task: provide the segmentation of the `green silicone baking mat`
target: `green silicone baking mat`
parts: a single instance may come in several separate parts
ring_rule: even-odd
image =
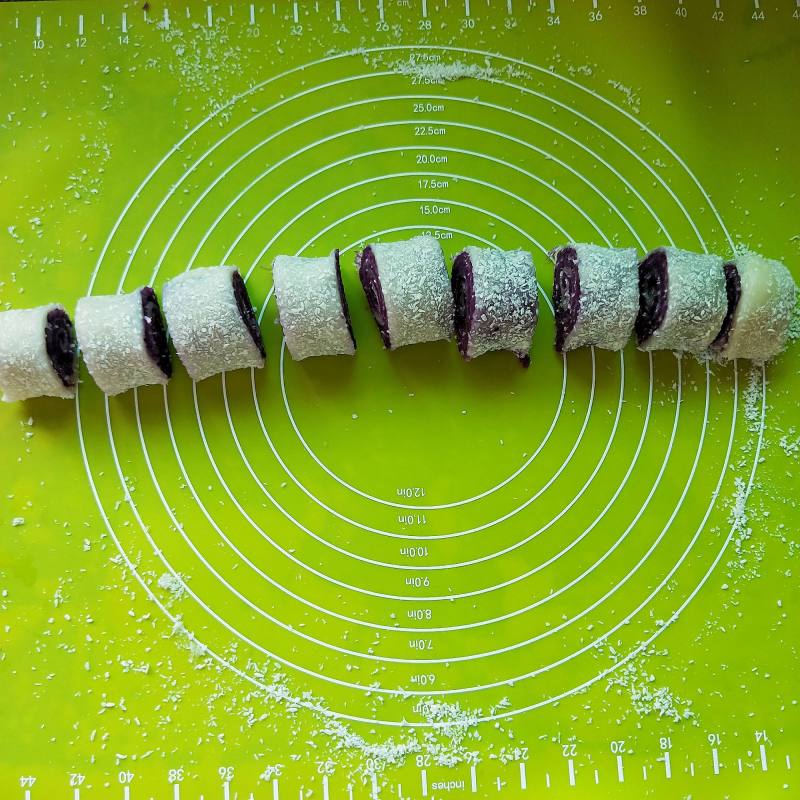
[[[797,481],[800,470],[799,354],[795,346],[764,369],[746,362],[720,365],[664,352],[554,351],[549,249],[570,240],[649,248],[665,244],[726,255],[743,246],[800,269],[797,108],[800,71],[800,11],[794,0],[383,0],[299,0],[294,3],[5,3],[0,6],[0,300],[4,309],[60,301],[71,311],[81,295],[156,286],[187,268],[232,263],[245,275],[267,345],[267,367],[192,383],[179,363],[172,383],[105,399],[83,368],[77,402],[43,398],[0,408],[0,797],[24,800],[127,800],[624,797],[796,797],[800,767]],[[541,287],[540,320],[528,371],[506,352],[463,363],[453,342],[383,351],[352,264],[359,246],[421,234],[438,237],[448,258],[468,243],[532,250]],[[271,259],[278,254],[325,254],[340,247],[358,354],[293,362],[284,348],[271,289]]]

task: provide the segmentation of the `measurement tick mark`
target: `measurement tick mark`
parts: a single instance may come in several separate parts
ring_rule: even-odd
[[[665,751],[664,754],[665,776],[668,780],[672,778],[670,754],[669,751]]]
[[[524,791],[527,787],[527,780],[525,763],[520,761],[519,768],[519,776],[520,786]]]
[[[712,760],[713,770],[714,774],[719,774],[720,765],[719,764],[718,752],[717,748],[712,748]]]
[[[760,754],[760,759],[761,767],[762,771],[767,771],[768,768],[766,751],[764,743],[759,746]]]
[[[428,793],[427,772],[423,769],[420,774],[421,780],[421,788],[423,797],[426,797]]]
[[[476,768],[474,764],[470,768],[470,773],[471,789],[472,793],[477,792],[477,781]],[[787,763],[788,761],[788,755],[787,757]]]
[[[621,755],[617,755],[616,760],[617,766],[618,782],[624,782],[624,773],[623,760]]]
[[[574,763],[573,759],[568,759],[568,768],[569,786],[575,786],[575,772]]]
[[[249,22],[251,26],[255,25],[255,5],[251,3],[249,7]]]
[[[377,800],[378,797],[379,789],[377,781],[377,777],[374,772],[371,776],[372,792],[372,800]]]
[[[328,776],[323,774],[322,780],[323,800],[329,800],[329,795]]]

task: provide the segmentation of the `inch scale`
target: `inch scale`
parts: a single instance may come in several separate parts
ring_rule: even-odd
[[[172,147],[209,111],[202,103],[202,78],[191,64],[191,69],[177,72],[168,79],[189,81],[180,84],[181,100],[176,106],[186,110],[188,128],[181,119],[172,126],[152,111],[152,105],[167,107],[168,97],[147,95],[156,82],[151,72],[120,79],[121,87],[112,90],[103,85],[115,79],[114,69],[105,69],[121,54],[123,67],[135,54],[155,59],[173,55],[176,43],[192,36],[212,35],[204,42],[216,44],[215,33],[241,51],[243,59],[252,54],[253,81],[270,78],[285,69],[287,75],[317,56],[315,71],[310,67],[292,78],[293,83],[274,89],[274,95],[263,101],[253,94],[253,112],[259,114],[272,102],[277,122],[265,124],[240,146],[234,139],[220,148],[217,173],[198,177],[198,185],[217,187],[218,172],[229,169],[237,191],[253,177],[249,172],[243,179],[233,168],[250,146],[254,153],[262,141],[274,148],[253,170],[280,168],[291,164],[297,153],[310,154],[307,164],[302,161],[292,173],[276,179],[287,194],[309,176],[320,176],[320,189],[308,189],[308,196],[282,214],[301,219],[309,217],[308,228],[282,241],[278,232],[275,247],[297,248],[340,215],[342,220],[342,236],[348,242],[368,238],[383,222],[367,213],[364,225],[349,224],[349,208],[340,209],[335,203],[317,216],[312,215],[318,197],[338,197],[339,188],[333,180],[323,181],[329,165],[338,168],[352,157],[353,185],[370,187],[375,175],[383,176],[387,194],[397,211],[397,231],[418,229],[440,238],[444,247],[472,233],[484,244],[492,243],[496,234],[510,246],[518,240],[518,231],[533,225],[542,241],[557,241],[561,229],[542,226],[540,231],[532,209],[525,205],[525,214],[513,217],[515,204],[508,201],[508,187],[518,192],[515,202],[538,200],[548,186],[565,187],[559,198],[548,196],[542,205],[572,203],[556,222],[581,231],[584,237],[606,235],[612,238],[632,232],[642,242],[660,241],[668,229],[693,246],[698,246],[691,232],[700,228],[705,243],[721,247],[726,245],[725,225],[737,236],[749,233],[746,216],[721,200],[730,184],[727,163],[715,170],[713,159],[699,146],[695,151],[691,135],[684,135],[680,123],[664,116],[664,108],[674,109],[686,103],[695,115],[712,105],[719,114],[726,103],[716,96],[716,76],[698,75],[691,98],[687,87],[671,79],[668,68],[655,78],[642,69],[636,53],[626,53],[627,48],[608,48],[602,44],[614,34],[641,40],[645,49],[686,40],[703,47],[716,41],[724,55],[742,51],[742,58],[779,37],[800,35],[800,0],[777,0],[769,5],[762,0],[670,0],[658,3],[646,0],[604,3],[602,0],[524,2],[523,0],[319,0],[264,3],[131,3],[121,7],[117,3],[26,3],[0,5],[0,32],[5,60],[19,57],[23,74],[48,79],[32,85],[21,82],[8,106],[12,117],[20,118],[29,107],[42,112],[42,121],[54,117],[53,108],[61,102],[101,117],[98,98],[88,92],[73,98],[68,85],[59,87],[58,74],[63,69],[79,92],[86,86],[130,102],[146,121],[140,124],[142,130],[153,130],[151,138],[126,130],[140,121],[119,111],[122,123],[110,133],[114,154],[130,152],[122,166],[116,166],[113,158],[103,168],[114,185],[105,185],[102,206],[92,206],[88,215],[101,221],[89,239],[91,250],[76,246],[61,256],[65,263],[96,263],[108,236],[128,200],[151,203],[125,231],[125,223],[120,228],[129,238],[110,241],[109,252],[115,261],[100,275],[113,292],[123,262],[133,263],[132,275],[143,282],[159,253],[166,254],[174,233],[182,226],[186,208],[194,202],[195,185],[187,179],[183,190],[189,199],[173,213],[167,231],[152,234],[159,239],[148,246],[150,249],[136,257],[139,230],[149,225],[148,219],[162,196],[150,198],[142,181]],[[283,732],[259,742],[257,756],[250,752],[247,731],[236,741],[236,730],[229,730],[225,744],[216,749],[194,751],[193,742],[203,735],[204,718],[193,728],[186,713],[173,709],[175,717],[183,717],[183,730],[163,734],[156,755],[142,756],[140,762],[94,747],[75,734],[76,744],[62,732],[71,731],[75,720],[65,719],[57,731],[56,744],[48,744],[44,733],[36,736],[44,704],[57,708],[61,696],[43,695],[37,706],[20,704],[9,709],[22,744],[0,759],[0,795],[24,800],[279,800],[336,797],[336,800],[422,800],[423,798],[502,797],[561,797],[572,790],[581,797],[711,796],[711,793],[770,798],[794,789],[793,764],[798,747],[792,677],[786,677],[793,664],[783,661],[795,645],[786,630],[775,632],[782,620],[769,615],[796,588],[788,581],[765,589],[763,607],[758,612],[773,633],[764,655],[767,661],[764,671],[770,671],[775,689],[757,686],[751,698],[740,686],[747,680],[735,676],[751,668],[740,653],[750,643],[748,637],[762,632],[761,624],[736,640],[738,651],[723,639],[704,652],[704,644],[696,645],[710,673],[705,681],[701,669],[691,671],[685,685],[700,682],[703,694],[692,695],[695,708],[706,705],[696,720],[679,722],[674,716],[660,716],[652,707],[637,716],[630,712],[630,701],[625,695],[619,704],[604,705],[603,681],[593,684],[605,663],[582,666],[579,674],[565,676],[563,686],[555,677],[544,689],[532,689],[529,697],[517,679],[516,662],[525,662],[527,655],[517,658],[515,646],[539,626],[547,626],[537,637],[543,640],[550,626],[566,625],[586,612],[585,604],[576,608],[565,607],[562,614],[541,621],[524,621],[510,645],[505,639],[496,645],[491,636],[469,640],[476,651],[505,648],[512,654],[498,669],[513,695],[514,707],[537,706],[507,721],[500,715],[480,725],[484,739],[474,744],[475,752],[453,768],[437,766],[435,759],[425,752],[416,752],[401,766],[375,772],[368,758],[356,771],[323,758],[295,758]],[[484,610],[480,605],[462,605],[449,612],[447,602],[437,603],[446,593],[476,594],[475,585],[466,580],[439,581],[435,589],[425,582],[435,579],[446,542],[432,541],[435,537],[421,534],[421,544],[402,537],[398,552],[367,537],[347,546],[372,546],[367,554],[374,563],[398,554],[405,560],[400,568],[371,576],[373,593],[396,591],[403,603],[394,603],[398,596],[388,594],[394,604],[351,605],[341,610],[357,618],[361,615],[377,628],[389,629],[399,617],[409,633],[390,653],[394,663],[402,663],[384,682],[387,687],[401,686],[405,692],[420,695],[427,689],[445,691],[494,679],[494,664],[482,674],[464,659],[471,673],[460,682],[459,661],[447,662],[452,639],[444,639],[454,629],[480,629],[483,620],[472,609]],[[678,618],[692,637],[716,609],[721,591],[713,585],[725,570],[724,550],[718,549],[726,534],[727,513],[723,508],[716,514],[714,535],[705,530],[699,544],[707,544],[695,564],[686,559],[689,576],[677,590],[681,600],[699,595],[677,615],[666,600],[650,617],[670,624]],[[655,419],[660,409],[680,408],[682,424],[689,422],[694,436],[702,427],[701,442],[708,426],[710,442],[727,442],[731,404],[714,407],[710,419],[702,418],[703,371],[685,364],[686,403],[675,402],[673,383],[680,385],[681,371],[676,380],[671,362],[659,362],[656,371],[660,380],[652,390]],[[391,476],[391,485],[378,487],[401,508],[391,510],[391,515],[367,520],[370,525],[389,527],[390,522],[405,535],[435,529],[441,509],[427,509],[425,503],[439,501],[431,482],[424,497],[417,493],[425,478],[411,481],[408,475]],[[111,457],[99,463],[105,452],[106,414],[100,403],[92,404],[90,389],[81,389],[81,405],[90,409],[81,423],[89,434],[86,448],[95,470],[90,476],[100,486],[93,500],[87,488],[77,504],[94,508],[95,499],[111,508],[120,500],[118,487],[109,488],[109,477],[115,475]],[[332,113],[367,108],[381,117],[375,138],[386,137],[378,144],[344,137],[341,146],[327,129],[305,136],[304,129],[330,117],[350,136],[355,127],[335,121]],[[246,206],[215,240],[218,210],[226,208],[230,197],[226,195],[217,201],[212,213],[199,219],[195,229],[208,232],[213,249],[209,257],[219,257],[239,240],[239,228],[233,226],[257,219],[263,204]],[[482,67],[485,54],[497,54],[497,62],[508,59],[507,67],[481,82],[456,81],[443,84],[426,66],[437,67],[450,59]],[[612,622],[598,614],[568,646],[577,650],[597,627],[626,624],[619,636],[634,627],[637,619],[619,621],[662,580],[665,570],[642,578],[638,596],[608,613]],[[334,685],[332,705],[370,727],[369,721],[377,718],[360,693],[349,695]],[[641,410],[647,405],[644,429],[651,413],[643,379],[646,365],[626,362],[626,380],[639,391],[624,407]],[[590,568],[584,573],[597,579],[591,598],[603,596],[614,578],[621,585],[642,565],[655,569],[646,556],[636,563],[641,553],[634,553],[619,574],[603,581]],[[617,369],[616,361],[598,361],[598,414],[611,420],[617,399],[608,402],[608,385],[601,378]],[[663,134],[691,166],[704,168],[703,187],[679,163],[671,148],[661,148],[662,139],[648,138],[639,130],[641,122]],[[63,697],[86,697],[86,685],[70,661],[62,665]],[[720,463],[715,460],[697,470],[711,475],[697,490],[696,507],[702,510],[719,489],[714,483]],[[529,602],[531,595],[545,595],[575,576],[557,576],[542,586],[534,585],[523,599],[516,595],[507,604],[515,609]],[[375,61],[346,70],[331,52],[357,47]],[[335,96],[317,112],[314,96],[307,87],[319,85],[321,94],[338,82],[353,92],[341,99]],[[27,641],[16,652],[12,643],[0,665],[14,665],[17,679],[34,645]],[[531,93],[518,96],[514,92],[533,87],[545,95],[553,88],[547,83],[547,74],[563,72],[569,78],[553,90],[552,107]],[[320,666],[314,690],[325,697],[323,679],[334,673],[342,683],[358,673],[335,672],[337,657]],[[128,535],[121,546],[125,553],[148,550],[143,536],[136,537],[130,520],[123,522],[118,528]],[[689,445],[679,439],[675,449],[682,452],[684,471],[672,473],[673,482],[684,484],[697,436],[688,437]],[[652,522],[648,530],[636,530],[658,543],[660,524],[684,499],[675,497],[665,499],[659,523]],[[222,650],[227,642],[218,632],[206,629],[199,614],[191,622],[204,643]],[[98,529],[103,526],[99,514],[86,521],[83,508],[64,512],[76,529]],[[714,404],[735,395],[731,378],[725,376],[707,392]],[[581,139],[588,125],[610,134],[592,152],[592,161]],[[702,194],[707,180],[721,210],[725,225],[718,226]],[[65,290],[77,297],[86,292],[88,272],[79,274],[72,283],[62,275]],[[391,73],[391,58],[420,69],[402,83]],[[766,230],[763,237],[783,241],[786,231],[777,227],[771,231],[766,211],[752,210]],[[121,751],[133,748],[123,724],[107,723]],[[599,552],[604,556],[613,549],[620,529],[627,525],[628,519],[617,520]],[[301,652],[298,661],[306,671],[318,667],[319,658],[313,647]],[[595,462],[606,438],[595,433],[583,456]],[[193,149],[191,141],[186,142],[186,163],[217,143],[210,133],[208,141]],[[662,414],[652,426],[666,443],[673,414]],[[9,183],[16,197],[37,196],[35,184]],[[159,185],[162,195],[180,182],[188,173],[172,172]],[[133,471],[142,455],[132,450],[114,457]],[[580,105],[578,122],[570,118],[565,124],[549,116],[555,109],[559,114]],[[689,207],[680,213],[657,185],[662,173],[671,196]],[[234,252],[244,265],[257,262],[245,246],[249,228],[244,228],[242,252]],[[748,152],[761,153],[765,170],[771,164],[772,150],[759,150],[762,141],[756,139]],[[195,541],[204,554],[215,553],[217,540],[203,540],[201,532]],[[780,394],[769,396],[771,411],[786,412],[786,400]],[[174,462],[172,450],[156,450],[155,466]],[[192,405],[191,389],[172,401],[184,411]],[[572,173],[557,178],[545,173],[546,165],[557,164]],[[41,691],[41,681],[22,687],[13,696],[26,696]],[[221,103],[251,85],[237,83],[220,95]],[[150,614],[155,607],[145,598],[137,609],[137,621]],[[710,666],[732,660],[729,678],[719,672],[711,674]],[[646,626],[619,649],[629,648],[652,632]],[[585,379],[588,386],[589,368],[570,374],[570,386]],[[327,163],[312,161],[319,148],[332,147]],[[152,415],[154,398],[142,394],[136,401]],[[346,424],[355,424],[355,413],[348,400],[343,403]],[[390,395],[381,399],[398,417],[400,401]],[[498,583],[507,579],[506,568],[486,569]],[[106,563],[95,564],[97,583],[106,583]],[[226,419],[221,408],[204,417],[204,424]],[[195,458],[206,460],[199,447],[184,458],[191,470]],[[265,409],[282,407],[281,396],[274,394],[265,402]],[[680,658],[680,636],[672,635],[669,651]],[[567,397],[564,408],[585,400],[586,391]],[[691,533],[702,514],[697,512],[681,526]],[[156,533],[172,529],[163,519],[156,519],[151,528]],[[180,476],[163,479],[164,494],[180,482]],[[479,193],[490,195],[480,217],[476,210]],[[507,724],[515,730],[512,742],[496,731]],[[142,486],[151,484],[143,465],[135,476]],[[210,401],[202,389],[192,399],[195,407]],[[259,628],[252,640],[269,641],[271,631]],[[20,253],[0,250],[7,263],[16,263]],[[175,542],[166,536],[157,543],[167,554]],[[501,699],[498,695],[474,702],[489,708]],[[299,630],[308,625],[306,617],[287,618]],[[169,496],[165,505],[186,503],[179,492]],[[303,149],[286,146],[284,140],[297,135]],[[180,562],[181,553],[169,553],[179,561],[180,572],[190,572],[188,561]],[[236,622],[243,627],[251,622],[251,613],[241,613]],[[177,256],[185,260],[195,247],[194,239]],[[560,650],[545,657],[557,665],[564,659]],[[545,120],[545,135],[533,127],[531,119]],[[158,504],[154,494],[142,507],[149,513]],[[482,113],[470,114],[470,103],[483,101]],[[135,649],[139,630],[120,649]],[[371,642],[348,639],[347,647],[371,646]],[[501,484],[503,476],[487,475],[486,485]],[[199,692],[186,705],[202,705],[206,700]],[[506,433],[495,436],[506,450],[511,443]],[[576,58],[562,63],[552,54],[568,53]],[[658,462],[664,456],[655,446],[648,456]],[[45,290],[27,287],[28,297],[39,297]],[[17,213],[16,200],[7,200],[5,211]],[[264,300],[267,287],[256,285],[255,296]],[[736,385],[743,387],[750,378],[743,369]],[[29,595],[27,604],[36,609],[41,596]],[[83,475],[83,463],[70,462],[75,474]],[[489,599],[485,618],[499,613]],[[358,330],[367,338],[364,318],[357,318]],[[287,645],[281,654],[289,662],[295,653]],[[270,375],[270,385],[281,385],[283,376]],[[190,620],[190,609],[180,606],[181,619]],[[132,695],[145,690],[133,683],[126,692]],[[585,95],[579,84],[591,81],[592,91]],[[93,418],[103,419],[101,432],[91,426]],[[223,455],[231,450],[230,440],[218,446]],[[163,567],[147,565],[154,576],[163,573]],[[72,207],[60,222],[66,226],[75,210]],[[735,627],[739,620],[731,613],[725,624]],[[281,530],[283,519],[271,520],[272,529]],[[782,153],[791,153],[791,139],[787,136]],[[751,459],[760,452],[756,447],[743,451]],[[47,121],[39,123],[51,146]],[[38,255],[50,255],[46,247],[57,247],[51,239]],[[127,439],[124,424],[115,431],[121,439]],[[408,563],[420,564],[420,571],[408,573]],[[742,597],[759,589],[742,585]],[[778,375],[774,386],[792,386]],[[26,157],[38,164],[38,153],[28,151]],[[678,539],[673,549],[683,551],[686,541]],[[571,541],[571,526],[558,532]],[[236,117],[229,127],[247,129]],[[0,175],[14,170],[9,158]],[[216,477],[197,479],[198,486],[204,486]],[[739,63],[743,80],[754,80]],[[261,327],[271,329],[269,310]],[[594,700],[591,712],[583,714],[584,704]],[[25,512],[32,529],[35,510]],[[570,409],[577,419],[584,414],[580,407]],[[390,55],[377,64],[377,50]],[[63,648],[82,652],[80,642]],[[580,201],[589,204],[589,212],[580,213]],[[433,614],[433,634],[424,629]],[[360,413],[358,424],[367,424],[367,414]],[[642,94],[642,112],[637,107],[636,94]],[[596,219],[596,234],[585,223]],[[721,563],[706,573],[715,556]],[[360,166],[372,159],[380,160],[376,166]],[[57,562],[65,556],[61,550],[51,557]],[[9,417],[0,417],[0,435]],[[609,208],[615,208],[617,216],[609,222]],[[747,185],[756,197],[761,186]],[[285,547],[302,550],[292,539]],[[574,523],[582,529],[592,517]],[[116,627],[122,628],[128,621],[116,618]],[[655,222],[641,209],[654,210]],[[94,595],[87,595],[93,617]],[[538,183],[524,184],[525,178],[539,178]],[[230,520],[230,530],[237,530],[239,522]],[[12,616],[14,630],[24,627]],[[204,194],[196,201],[202,213]],[[738,426],[736,446],[743,445]],[[281,576],[288,585],[294,573]],[[150,721],[143,715],[141,723],[144,730]],[[466,560],[456,551],[452,561]],[[376,88],[360,89],[369,80]],[[632,218],[627,230],[620,220]],[[647,155],[644,161],[635,161],[640,152]],[[297,417],[308,426],[309,415]],[[676,559],[662,556],[670,567]],[[217,168],[217,152],[209,160]],[[594,392],[594,359],[592,360],[592,391]],[[535,402],[536,397],[526,394],[525,401]],[[43,466],[32,470],[38,479]],[[539,148],[532,157],[528,145]],[[169,439],[165,430],[159,429],[165,442]],[[19,544],[20,552],[26,552],[25,541]],[[468,552],[480,561],[485,555]],[[71,448],[74,434],[67,429]],[[246,73],[244,63],[234,69]],[[774,518],[779,506],[769,508]],[[785,57],[787,48],[775,48]],[[633,418],[635,424],[641,424],[641,415]],[[315,555],[320,564],[327,555]],[[587,565],[575,565],[576,574]],[[733,698],[714,701],[716,695]],[[237,742],[228,749],[227,738]],[[259,280],[259,270],[254,271],[254,282]],[[73,712],[89,716],[87,709]],[[553,140],[566,133],[560,144]],[[145,425],[154,423],[144,414]],[[16,431],[18,420],[7,430]],[[239,563],[231,573],[240,574]],[[536,551],[525,558],[534,561]],[[36,218],[33,211],[23,219]],[[683,653],[684,663],[693,661]],[[176,439],[187,432],[179,429]],[[187,584],[194,589],[195,577]],[[277,47],[282,57],[274,58]],[[3,294],[4,302],[14,298]],[[366,343],[366,357],[369,357],[369,343]],[[325,605],[316,595],[315,603]],[[497,142],[489,134],[499,134]],[[476,495],[485,487],[477,486]]]
[[[424,798],[459,797],[474,794],[543,797],[559,797],[565,788],[601,789],[607,784],[634,784],[640,792],[679,784],[669,791],[697,791],[698,783],[704,792],[714,790],[713,777],[729,772],[744,778],[772,772],[773,785],[788,789],[793,759],[768,738],[766,731],[755,731],[752,746],[740,756],[727,754],[716,734],[709,734],[706,751],[695,760],[673,748],[672,737],[660,737],[660,756],[646,761],[627,751],[624,740],[610,742],[609,758],[595,760],[590,754],[584,759],[574,744],[560,745],[561,764],[550,772],[531,759],[527,748],[519,749],[501,772],[496,765],[482,764],[450,769],[417,768],[414,782],[392,783],[368,774],[359,784],[335,775],[319,774],[311,780],[306,776],[261,774],[253,783],[236,778],[236,770],[228,765],[217,769],[219,784],[214,788],[215,777],[188,776],[183,767],[171,768],[165,776],[163,790],[155,794],[149,789],[137,790],[135,771],[121,769],[116,776],[116,791],[106,782],[100,786],[93,784],[89,773],[74,772],[67,775],[63,797],[72,800],[98,796],[136,800],[147,797],[153,800],[249,800],[291,798],[302,800],[310,795],[347,800],[354,798],[413,800]],[[25,800],[37,800],[36,776],[24,775],[18,781]],[[57,797],[49,792],[41,797]]]

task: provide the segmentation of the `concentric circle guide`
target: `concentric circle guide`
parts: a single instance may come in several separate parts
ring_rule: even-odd
[[[273,326],[276,314],[263,263],[278,252],[310,253],[336,245],[348,257],[365,241],[429,231],[446,242],[534,248],[544,309],[549,306],[547,252],[558,241],[588,234],[609,245],[623,233],[641,249],[658,244],[632,218],[646,219],[665,241],[708,250],[700,225],[686,210],[691,204],[625,140],[634,130],[678,165],[732,242],[705,190],[676,152],[629,112],[577,82],[537,65],[467,48],[429,47],[443,56],[490,59],[534,73],[554,91],[494,77],[479,102],[437,86],[414,93],[397,91],[405,79],[386,70],[335,77],[270,102],[270,91],[301,69],[308,80],[324,65],[347,65],[347,56],[333,55],[275,75],[223,107],[234,112],[245,97],[257,110],[213,135],[210,115],[188,132],[151,170],[125,205],[103,247],[89,283],[91,293],[112,247],[127,253],[116,288],[143,277],[145,251],[158,256],[146,271],[153,283],[180,257],[188,270],[214,254],[219,263],[246,263],[245,277],[260,302],[259,321],[274,345],[265,372],[163,390],[163,420],[142,391],[133,395],[136,440],[130,441],[111,401],[105,400],[105,436],[127,505],[160,567],[181,582],[192,608],[215,625],[203,642],[209,657],[258,688],[269,688],[219,652],[230,638],[293,672],[316,699],[299,702],[321,714],[374,726],[436,728],[448,723],[409,717],[404,698],[442,697],[490,707],[498,689],[515,696],[511,706],[478,713],[482,721],[512,718],[582,691],[632,660],[677,620],[723,559],[734,529],[714,544],[702,536],[730,462],[738,411],[739,368],[732,366],[726,447],[708,501],[687,503],[707,448],[714,375],[705,363],[702,409],[685,413],[688,364],[627,351],[612,359],[592,351],[555,359],[542,344],[529,374],[507,396],[548,407],[548,418],[513,444],[528,448],[521,462],[458,495],[411,503],[375,491],[373,476],[361,484],[308,409],[314,371],[289,361]],[[86,432],[96,422],[81,413],[81,396],[76,410],[82,458],[101,515],[129,570],[168,620],[179,621],[135,565],[123,535],[112,523],[95,477]],[[367,345],[346,368],[384,374],[400,405],[405,379],[427,391],[422,378],[391,377],[397,358]],[[616,662],[600,669],[590,659],[613,637],[620,637],[656,603],[669,610],[662,625],[627,638]],[[613,111],[624,134],[566,103],[557,94],[562,85]],[[133,498],[123,466],[141,460],[159,509]],[[553,169],[610,209],[613,228],[550,176]],[[624,165],[564,128],[573,117],[624,154]],[[416,124],[452,132],[459,144],[407,142],[405,133]],[[419,98],[447,105],[453,118],[408,118],[402,109]],[[655,397],[674,405],[665,448],[654,442]],[[664,224],[664,204],[680,213],[695,241],[677,243]],[[449,667],[443,687],[414,687],[413,670]],[[158,175],[180,151],[189,164],[162,194]],[[594,624],[578,642],[570,631],[604,607],[614,609],[614,623]],[[752,488],[763,436],[767,384],[762,370],[760,426],[746,492]],[[662,461],[646,482],[630,480],[654,447]],[[620,441],[619,431],[635,403],[642,408],[631,444]],[[662,590],[692,563],[695,577],[670,598]],[[413,564],[388,557],[394,544],[426,554]],[[369,709],[372,696],[386,696],[401,705],[382,716]],[[131,235],[127,219],[134,206],[148,209],[146,224]],[[425,203],[446,210],[427,225],[415,218]],[[440,158],[434,167],[407,168],[409,154]],[[554,380],[536,397],[530,387],[537,369]],[[348,100],[313,110],[334,90],[354,93]],[[376,97],[360,96],[377,76],[391,91]],[[290,116],[302,106],[303,114],[274,129],[267,122],[272,112]],[[425,517],[426,533],[402,529],[411,513]],[[680,486],[669,514],[653,498]],[[370,384],[359,372],[354,397],[368,403]],[[375,121],[355,127],[349,117],[369,106]],[[409,641],[434,642],[437,652],[401,650]],[[682,535],[673,524],[680,513],[692,516],[690,534]],[[177,474],[191,497],[190,515],[178,500]],[[169,450],[153,446],[152,427],[166,430]],[[326,622],[309,629],[293,614],[301,610]],[[413,185],[425,179],[447,190],[422,195]],[[622,189],[637,206],[634,214],[611,198]],[[212,505],[201,485],[210,480],[223,491]],[[677,441],[690,442],[688,464],[675,459]],[[619,499],[636,488],[631,513],[618,511]],[[513,92],[527,98],[524,112],[503,102]],[[337,399],[323,409],[344,417],[348,401]],[[451,637],[496,630],[491,642]],[[535,112],[537,102],[557,110],[551,123]],[[467,108],[482,110],[481,125],[462,119]],[[648,585],[639,576],[656,563],[659,577]],[[629,164],[652,181],[645,189],[629,173]],[[669,389],[663,366],[674,362],[675,389]],[[419,624],[391,622],[394,607]],[[552,605],[561,614],[557,625],[542,617]],[[464,603],[464,617],[446,616],[455,603]],[[556,142],[551,149],[536,142],[543,131]],[[167,540],[158,520],[168,520],[175,533]],[[538,339],[546,338],[551,319],[545,313]],[[360,323],[359,344],[375,333]],[[431,359],[443,359],[444,347],[427,350]],[[404,55],[410,48],[390,46],[381,51]],[[267,166],[247,169],[268,151]],[[410,592],[386,590],[401,579]],[[476,362],[457,369],[489,370]],[[357,415],[347,423],[355,435]]]

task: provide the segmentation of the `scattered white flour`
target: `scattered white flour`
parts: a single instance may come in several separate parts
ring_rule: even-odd
[[[747,376],[747,383],[743,392],[744,406],[744,415],[749,432],[754,432],[758,430],[761,422],[762,406],[762,369],[758,366],[754,365],[750,367]]]
[[[498,77],[498,72],[488,61],[483,65],[468,63],[459,60],[444,62],[421,62],[410,59],[390,63],[389,68],[396,73],[416,78],[425,83],[438,84],[466,79],[471,79],[491,81]]]

